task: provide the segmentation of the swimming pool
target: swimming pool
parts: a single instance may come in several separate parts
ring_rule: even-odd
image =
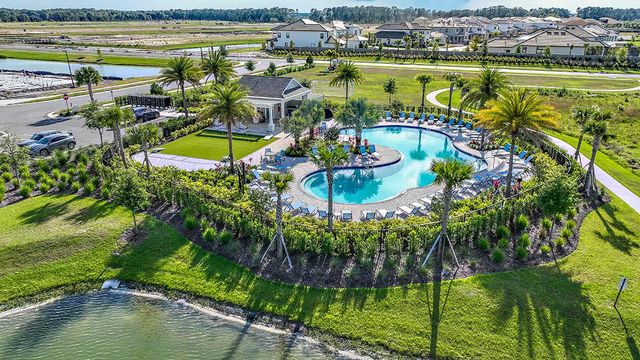
[[[396,163],[371,169],[342,169],[335,172],[334,185],[334,202],[345,204],[365,204],[378,202],[390,199],[412,188],[426,187],[435,181],[435,174],[429,171],[431,162],[436,159],[456,158],[474,164],[479,171],[486,166],[484,161],[457,150],[447,136],[433,131],[409,127],[391,126],[382,126],[363,130],[363,142],[366,138],[370,144],[383,145],[396,150],[401,153],[402,159]],[[312,174],[304,179],[302,183],[304,190],[308,193],[320,199],[327,200],[327,191],[326,172],[322,171]],[[353,130],[343,130],[344,134],[353,135]]]

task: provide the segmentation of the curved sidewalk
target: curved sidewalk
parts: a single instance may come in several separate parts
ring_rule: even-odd
[[[634,209],[636,212],[640,213],[640,198],[623,185],[616,180],[598,166],[596,164],[595,169],[596,179],[608,189]],[[567,143],[557,138],[547,135],[548,138],[555,144],[570,154],[575,153],[576,149]],[[438,94],[450,90],[447,88],[431,92],[427,96],[427,100],[434,105],[443,108],[447,108],[447,105],[440,103],[436,98]],[[587,164],[589,160],[587,157],[581,154],[581,159],[583,164]]]

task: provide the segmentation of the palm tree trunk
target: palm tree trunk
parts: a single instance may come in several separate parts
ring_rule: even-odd
[[[138,231],[137,221],[136,219],[135,210],[132,210],[132,213],[134,225],[134,233],[137,233]]]
[[[88,90],[90,99],[92,103],[96,103],[95,102],[93,91],[92,83],[90,82],[88,82],[87,87],[88,85]]]
[[[422,93],[421,108],[420,112],[424,112],[425,99],[426,85],[423,84],[422,87]]]
[[[355,134],[355,144],[358,149],[361,144],[362,132],[362,131],[363,130],[357,130]]]
[[[146,141],[143,141],[142,147],[143,147],[144,158],[144,162],[146,163],[147,174],[150,174],[151,170],[151,167],[148,155],[148,146]]]
[[[463,111],[462,100],[464,97],[466,93],[465,89],[463,88],[461,91],[461,100],[459,104],[458,105],[458,117],[459,121],[462,120],[463,115]]]
[[[347,82],[345,86],[346,90],[345,98],[345,102],[348,101],[349,95],[349,83]]]
[[[100,146],[102,147],[104,146],[103,137],[103,132],[102,128],[100,128],[98,129],[100,140]]]
[[[447,230],[452,194],[452,188],[446,186],[444,194],[444,206],[441,224],[441,230],[438,243],[436,248],[434,272],[433,297],[433,308],[431,316],[431,328],[430,351],[431,358],[437,358],[437,344],[438,332],[440,321],[440,291],[442,278],[444,255],[445,241],[447,241]]]
[[[585,193],[589,196],[594,189],[595,191],[595,173],[594,169],[595,165],[595,160],[600,143],[600,139],[598,137],[594,137],[593,144],[592,153],[585,182]]]
[[[122,140],[121,131],[119,124],[116,123],[113,129],[114,135],[114,140],[116,143],[117,150],[119,153],[121,157],[123,164],[125,168],[129,168],[127,163]]]
[[[328,197],[328,208],[327,212],[328,218],[328,228],[329,232],[333,232],[333,225],[334,221],[333,216],[333,169],[327,169],[327,175]]]
[[[575,160],[578,160],[580,156],[580,152],[582,141],[583,141],[584,133],[582,130],[579,137],[578,145],[577,143],[576,151],[574,155]]]
[[[182,97],[183,105],[185,116],[187,118],[189,117],[189,113],[187,103],[187,101],[185,89],[184,82],[180,82],[181,93]]]
[[[280,259],[283,257],[283,245],[281,240],[283,236],[282,221],[282,195],[279,191],[277,194],[276,215],[276,226],[277,258]]]
[[[450,85],[449,94],[448,107],[447,116],[450,117],[451,113],[452,103],[452,99],[454,88],[453,84]]]
[[[511,145],[509,159],[509,164],[507,177],[506,182],[505,197],[509,198],[511,195],[511,185],[513,174],[514,152],[515,154],[515,135],[511,135]]]
[[[235,174],[234,162],[233,147],[232,128],[232,124],[231,122],[227,122],[227,134],[228,142],[229,154],[230,164],[231,174]]]

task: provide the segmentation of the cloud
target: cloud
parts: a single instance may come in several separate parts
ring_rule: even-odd
[[[465,8],[476,9],[491,6],[503,5],[507,7],[521,7],[528,9],[543,7],[556,7],[569,9],[571,11],[575,11],[578,7],[597,6],[603,7],[626,8],[631,7],[631,1],[627,0],[553,0],[511,0],[507,2],[503,0],[469,0],[461,7]]]

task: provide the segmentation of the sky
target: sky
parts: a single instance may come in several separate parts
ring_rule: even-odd
[[[162,9],[179,8],[183,9],[196,8],[219,8],[268,7],[278,6],[292,8],[304,12],[312,8],[322,8],[335,6],[377,5],[382,6],[395,6],[400,8],[415,7],[443,10],[466,8],[473,9],[496,5],[504,5],[510,7],[520,6],[524,8],[551,7],[560,7],[575,11],[578,7],[593,6],[601,6],[625,8],[632,7],[633,0],[499,0],[363,0],[312,0],[308,1],[292,0],[146,0],[20,0],[0,0],[0,7],[37,9],[46,8],[100,8],[132,10],[147,9]]]

